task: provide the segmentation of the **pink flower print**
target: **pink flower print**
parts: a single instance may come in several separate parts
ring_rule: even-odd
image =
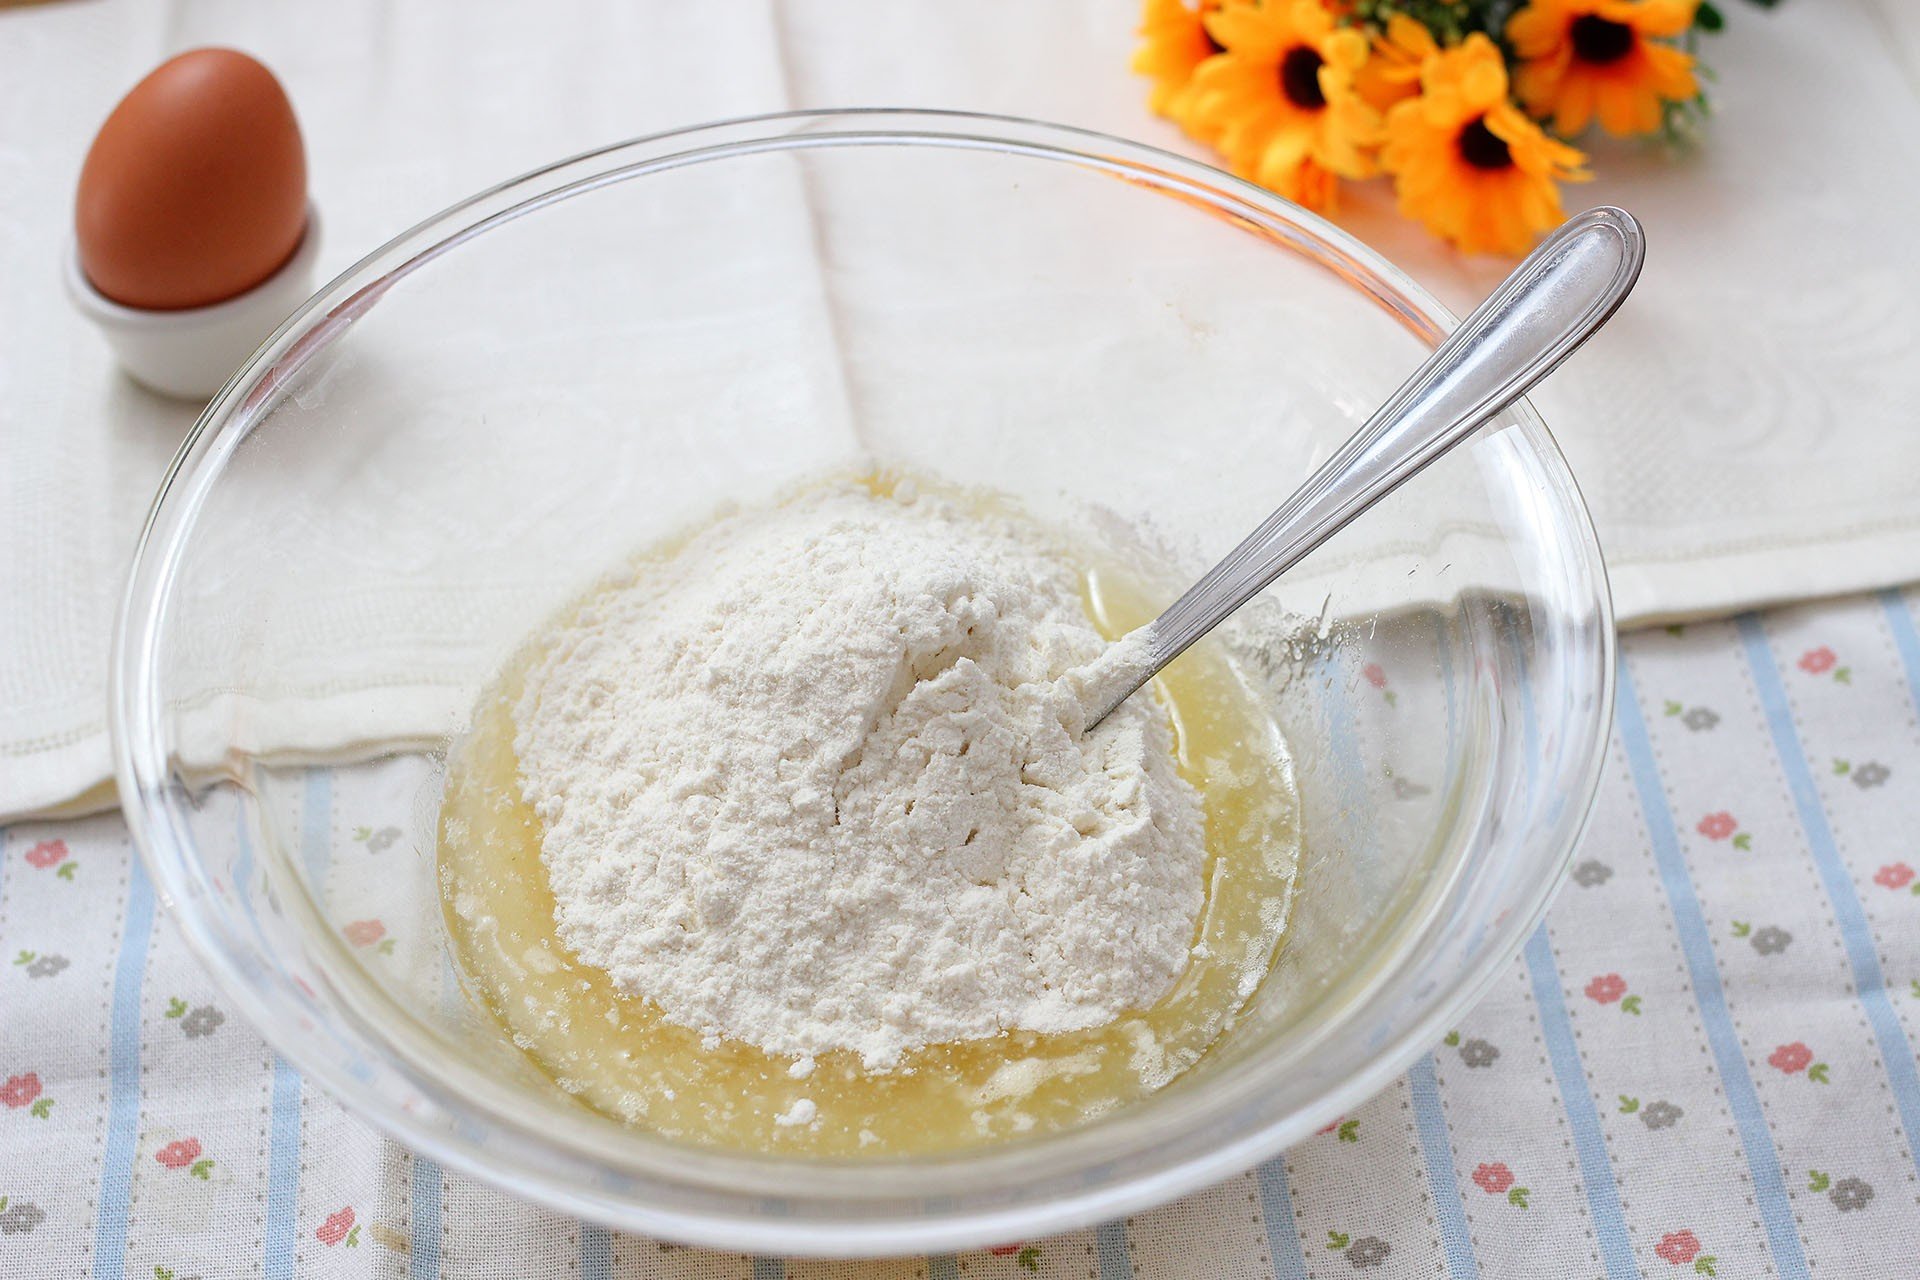
[[[1738,828],[1738,822],[1729,812],[1719,811],[1705,816],[1699,821],[1696,828],[1699,833],[1713,840],[1723,840],[1732,835]]]
[[[1017,1253],[1021,1246],[1016,1243],[1004,1245],[990,1246],[988,1252],[994,1256],[1011,1256]]]
[[[1822,646],[1803,653],[1797,664],[1803,671],[1815,675],[1826,673],[1836,665],[1837,657],[1830,647]]]
[[[155,1155],[156,1161],[168,1169],[180,1169],[193,1164],[202,1155],[202,1146],[197,1138],[188,1137],[171,1142],[160,1148]]]
[[[1486,1193],[1496,1195],[1504,1193],[1513,1185],[1515,1178],[1509,1167],[1502,1162],[1480,1163],[1472,1173],[1472,1181]]]
[[[354,945],[362,947],[373,945],[385,936],[386,931],[382,922],[376,919],[353,921],[342,928],[342,935]]]
[[[1888,889],[1897,890],[1904,888],[1914,880],[1915,872],[1911,866],[1902,862],[1895,862],[1881,867],[1874,875],[1874,882]]]
[[[1782,1072],[1790,1074],[1798,1072],[1806,1068],[1813,1061],[1813,1054],[1810,1048],[1802,1042],[1792,1042],[1777,1047],[1768,1057],[1768,1063]]]
[[[315,1232],[316,1238],[325,1245],[334,1246],[347,1237],[355,1222],[355,1215],[352,1207],[348,1206],[338,1210],[328,1216]]]
[[[70,852],[63,840],[56,839],[38,842],[25,853],[25,859],[30,866],[41,869],[53,867],[67,859]]]
[[[1584,988],[1585,994],[1591,999],[1603,1005],[1619,1001],[1626,992],[1627,984],[1624,978],[1616,972],[1594,977]]]
[[[1382,666],[1377,663],[1368,663],[1363,667],[1362,672],[1364,678],[1371,686],[1377,689],[1384,689],[1387,684],[1387,676]]]
[[[42,1093],[42,1084],[36,1073],[29,1072],[25,1074],[10,1076],[0,1088],[0,1103],[15,1109],[31,1105]]]
[[[1659,1257],[1673,1265],[1683,1265],[1694,1260],[1701,1250],[1700,1241],[1690,1229],[1665,1234],[1654,1250]]]

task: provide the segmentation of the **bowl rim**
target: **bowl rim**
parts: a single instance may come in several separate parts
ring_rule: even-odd
[[[1032,156],[1153,180],[1164,194],[1186,192],[1255,234],[1303,249],[1426,340],[1436,340],[1457,321],[1418,283],[1346,232],[1258,187],[1161,148],[1090,130],[1004,115],[905,108],[847,108],[747,116],[650,134],[579,153],[497,183],[416,223],[344,270],[294,312],[225,383],[190,430],[163,478],[136,546],[115,629],[110,688],[115,775],[127,824],[160,898],[194,954],[273,1048],[363,1118],[414,1150],[563,1211],[691,1243],[819,1256],[870,1255],[955,1248],[1058,1231],[1131,1213],[1242,1171],[1382,1089],[1497,981],[1551,902],[1591,817],[1611,726],[1615,664],[1611,595],[1590,514],[1552,434],[1524,400],[1502,416],[1551,483],[1568,522],[1564,532],[1592,577],[1599,679],[1589,740],[1552,867],[1496,929],[1500,936],[1425,1011],[1378,1047],[1370,1063],[1315,1101],[1158,1169],[1002,1207],[880,1221],[858,1218],[859,1197],[840,1202],[854,1216],[770,1217],[737,1193],[738,1206],[708,1212],[640,1203],[552,1169],[503,1169],[499,1145],[458,1136],[433,1117],[475,1111],[475,1097],[412,1069],[401,1073],[432,1105],[412,1108],[357,1083],[319,1049],[289,1009],[263,998],[247,978],[235,941],[191,907],[193,846],[170,775],[154,663],[169,611],[173,571],[205,497],[235,449],[310,357],[369,310],[394,283],[465,241],[557,201],[680,165],[814,146],[960,147]],[[960,1165],[996,1174],[994,1165],[1029,1164],[1038,1147],[1006,1143],[904,1171],[891,1161],[860,1164],[893,1178]],[[779,1167],[786,1177],[825,1166],[670,1146],[675,1160],[700,1168]],[[686,147],[539,191],[541,181],[575,168],[665,143]],[[479,1118],[539,1150],[555,1152],[550,1133],[483,1104]],[[1056,1166],[1093,1125],[1048,1138]],[[466,218],[519,191],[527,197],[469,222]],[[375,276],[378,264],[412,246],[414,251]]]

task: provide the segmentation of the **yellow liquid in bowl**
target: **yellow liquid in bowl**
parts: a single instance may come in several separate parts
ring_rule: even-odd
[[[739,1042],[704,1048],[701,1033],[670,1023],[650,1001],[618,993],[605,971],[580,962],[558,937],[537,818],[521,797],[512,718],[530,656],[515,663],[482,700],[472,730],[452,751],[440,825],[439,865],[447,927],[464,979],[519,1047],[566,1092],[599,1111],[664,1137],[723,1148],[814,1155],[934,1153],[1071,1127],[1160,1088],[1196,1063],[1221,1036],[1270,970],[1284,926],[1299,844],[1298,807],[1284,746],[1253,694],[1216,647],[1202,642],[1164,673],[1152,689],[1173,715],[1180,771],[1201,793],[1206,818],[1206,891],[1189,966],[1157,1005],[1096,1028],[1061,1034],[1014,1032],[987,1039],[924,1047],[887,1072],[867,1071],[853,1053],[824,1054],[804,1078],[789,1073],[796,1061]],[[1152,613],[1115,575],[1095,573],[1084,577],[1087,611],[1104,634],[1116,638]],[[778,1123],[803,1100],[813,1105],[810,1123]]]

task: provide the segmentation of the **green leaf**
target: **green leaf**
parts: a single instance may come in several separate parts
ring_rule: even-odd
[[[1696,1273],[1712,1277],[1717,1275],[1715,1268],[1716,1258],[1712,1255],[1703,1255],[1695,1260],[1694,1269]]]
[[[193,1163],[188,1172],[193,1176],[204,1181],[210,1180],[210,1173],[215,1163],[211,1158],[203,1158]]]
[[[1808,1191],[1814,1193],[1821,1193],[1827,1191],[1830,1185],[1830,1178],[1828,1174],[1821,1171],[1809,1169]]]
[[[1665,627],[1666,634],[1677,637],[1684,634],[1684,626],[1681,624],[1670,624]]]
[[[1634,1114],[1639,1108],[1640,1104],[1637,1098],[1622,1094],[1619,1096],[1619,1113],[1624,1114]]]
[[[164,1017],[171,1019],[181,1018],[188,1010],[189,1006],[185,1000],[176,996],[170,999]]]
[[[1916,881],[1916,882],[1909,891],[1912,896],[1920,896],[1920,881]]]
[[[1850,770],[1850,762],[1836,757],[1833,761],[1832,770],[1835,775],[1840,776],[1846,775]]]
[[[1695,14],[1694,25],[1704,32],[1716,33],[1724,30],[1725,20],[1719,9],[1708,0],[1703,0]]]
[[[1842,667],[1836,668],[1833,678],[1838,683],[1850,685],[1851,681],[1850,667]]]
[[[1338,1140],[1342,1142],[1358,1143],[1357,1131],[1359,1123],[1358,1119],[1349,1119],[1340,1123],[1337,1133]]]
[[[33,1117],[43,1119],[48,1118],[54,1102],[53,1098],[43,1096],[35,1101],[31,1106],[30,1113]]]
[[[1750,922],[1735,920],[1732,922],[1732,934],[1737,938],[1745,938],[1750,935],[1752,927]]]
[[[1450,1047],[1454,1047],[1459,1045],[1461,1038],[1460,1034],[1456,1029],[1448,1032],[1444,1039],[1444,1044]],[[1916,988],[1920,990],[1920,981],[1916,981]]]
[[[29,950],[20,950],[13,963],[15,966],[29,964],[35,957],[36,953]]]
[[[1518,1208],[1525,1209],[1529,1207],[1528,1203],[1529,1189],[1517,1186],[1510,1189],[1507,1195],[1508,1202]]]
[[[1808,1070],[1808,1078],[1819,1083],[1829,1083],[1828,1072],[1828,1065],[1823,1062],[1816,1062]]]
[[[9,1202],[10,1197],[4,1195],[0,1195],[0,1212],[4,1212]]]
[[[376,948],[379,953],[384,954],[392,954],[395,949],[395,939],[388,937],[380,942]]]
[[[77,866],[76,862],[70,860],[61,864],[56,873],[57,877],[71,882],[76,878]]]
[[[1334,1230],[1328,1230],[1328,1250],[1333,1251],[1343,1250],[1350,1244],[1350,1235]]]
[[[1920,999],[1920,979],[1910,979],[1910,993],[1915,999]]]
[[[155,1280],[173,1280],[175,1272],[171,1269],[157,1264],[153,1267]]]
[[[1671,700],[1666,700],[1664,704],[1664,714],[1669,717],[1680,716],[1684,710],[1683,703]]]
[[[345,1241],[346,1246],[350,1248],[357,1247],[361,1226],[356,1223],[350,1231]]]
[[[1734,847],[1743,851],[1750,851],[1752,846],[1752,838],[1750,833],[1742,832],[1734,836],[1732,842]]]
[[[1389,706],[1397,706],[1397,696],[1393,690],[1383,690],[1383,697]]]
[[[1037,1273],[1037,1262],[1039,1255],[1039,1247],[1032,1245],[1026,1245],[1020,1249],[1016,1256],[1016,1262],[1026,1270]]]
[[[1625,997],[1621,1002],[1621,1008],[1623,1012],[1637,1016],[1641,1013],[1641,1003],[1640,998],[1636,993]]]

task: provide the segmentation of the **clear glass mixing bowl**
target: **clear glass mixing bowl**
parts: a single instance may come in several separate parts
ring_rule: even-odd
[[[996,1242],[1114,1217],[1233,1173],[1295,1141],[1384,1085],[1476,999],[1541,917],[1589,810],[1611,709],[1611,612],[1595,535],[1549,433],[1524,404],[1370,513],[1268,592],[1234,643],[1273,684],[1273,709],[1296,753],[1307,845],[1289,939],[1249,1009],[1207,1060],[1155,1096],[1070,1132],[944,1157],[833,1161],[737,1155],[667,1143],[605,1120],[556,1093],[466,1001],[447,961],[432,864],[442,752],[495,667],[554,609],[638,547],[731,501],[751,501],[810,473],[874,462],[1012,493],[1031,508],[1150,538],[1183,574],[1222,554],[1363,419],[1453,322],[1414,282],[1324,221],[1202,165],[1105,136],[1011,119],[872,110],[767,117],[646,138],[569,160],[479,194],[381,247],[316,295],[234,377],[193,430],[159,494],[136,559],[120,625],[113,703],[119,785],[132,829],[177,924],[233,1000],[300,1070],[405,1143],[508,1189],[619,1227],[742,1250],[879,1255]]]

